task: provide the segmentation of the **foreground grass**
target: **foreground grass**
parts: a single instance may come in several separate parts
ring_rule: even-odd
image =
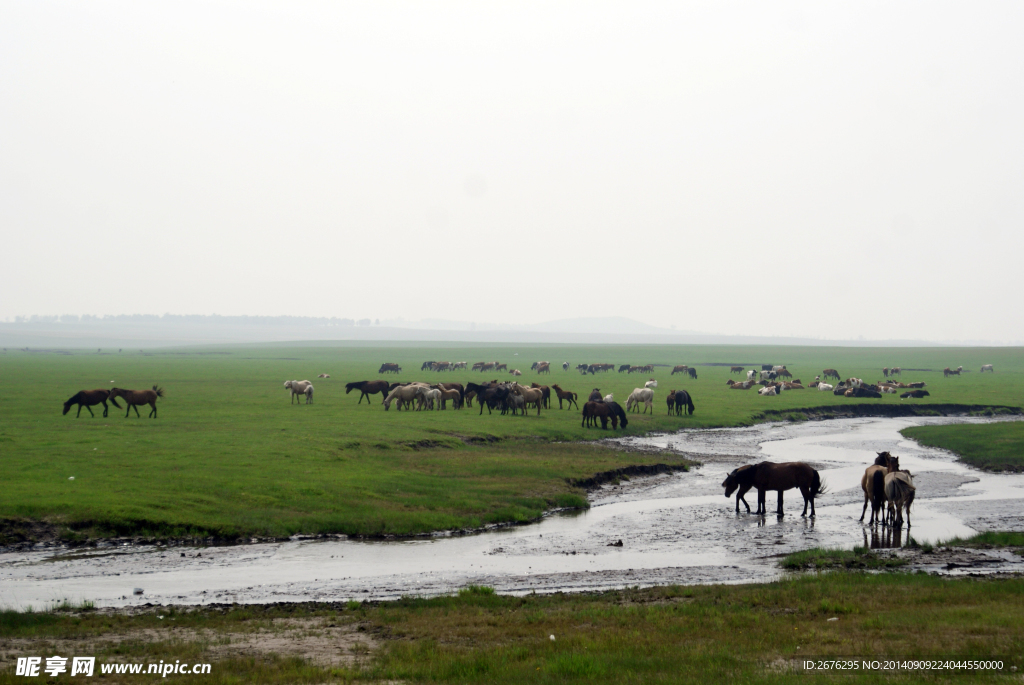
[[[366,604],[207,607],[187,612],[162,608],[148,614],[57,613],[10,619],[10,611],[0,615],[0,636],[12,657],[27,649],[48,654],[60,643],[67,652],[79,645],[98,649],[98,658],[212,660],[213,672],[201,682],[317,682],[380,681],[464,683],[599,683],[814,682],[822,679],[849,682],[921,682],[921,673],[801,675],[789,670],[796,659],[833,656],[1003,658],[1008,665],[1024,666],[1024,580],[947,579],[921,574],[840,574],[815,575],[768,584],[739,586],[668,587],[584,595],[499,596],[480,589],[449,597]],[[344,667],[323,667],[308,659],[266,653],[251,658],[211,659],[218,637],[272,630],[313,617],[331,625],[358,625],[378,643],[366,658]],[[1005,676],[959,673],[952,677],[958,681],[993,682]],[[150,637],[126,644],[111,638],[146,634]],[[0,674],[0,683],[17,681],[10,670]],[[189,682],[192,676],[175,676],[179,682]]]
[[[1024,471],[1024,422],[1011,421],[990,424],[968,425],[921,426],[904,429],[902,434],[923,444],[949,450],[956,453],[962,461],[978,468],[987,470],[1020,472]]]
[[[1024,532],[984,532],[966,539],[958,537],[943,541],[935,546],[988,548],[995,547],[1011,547],[1024,548]]]
[[[880,349],[718,346],[446,346],[441,344],[373,347],[292,345],[189,348],[145,353],[78,351],[68,354],[15,351],[0,354],[0,530],[4,519],[43,520],[69,526],[67,534],[186,536],[285,535],[296,533],[407,534],[534,519],[545,508],[583,504],[583,492],[566,481],[607,470],[665,459],[571,444],[612,433],[580,427],[580,412],[552,410],[523,417],[478,414],[478,409],[440,412],[383,412],[378,394],[369,406],[343,390],[345,381],[379,378],[377,370],[383,361],[399,362],[406,371],[387,380],[481,381],[481,374],[467,371],[440,375],[418,370],[425,359],[500,360],[524,370],[523,382],[557,383],[585,397],[594,386],[622,400],[648,377],[614,373],[585,377],[556,368],[549,377],[529,372],[530,360],[663,364],[651,375],[659,381],[654,414],[632,416],[625,434],[753,423],[765,409],[792,410],[823,405],[837,409],[863,403],[811,390],[788,392],[774,399],[725,388],[730,364],[784,363],[805,383],[826,367],[874,381],[882,366],[903,365],[905,380],[926,380],[933,395],[920,402],[1019,406],[1024,398],[1024,356],[1014,349]],[[167,391],[156,420],[126,418],[115,409],[108,418],[61,416],[61,403],[80,389],[116,386],[143,389],[157,383]],[[695,397],[695,416],[667,416],[663,404],[666,390],[685,387]],[[284,379],[316,380],[315,404],[289,406]],[[960,365],[972,369],[993,362],[998,373],[942,379],[941,368]],[[671,364],[696,365],[698,381],[670,376]],[[887,395],[870,406],[899,406],[899,397]]]

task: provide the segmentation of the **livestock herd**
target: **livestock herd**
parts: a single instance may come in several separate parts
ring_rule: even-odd
[[[809,504],[811,517],[815,517],[814,502],[816,497],[826,493],[825,485],[818,472],[804,462],[775,463],[766,461],[752,465],[745,465],[731,471],[722,483],[727,499],[735,493],[735,512],[740,514],[740,502],[750,514],[750,508],[744,496],[750,489],[756,489],[758,498],[756,515],[767,515],[766,495],[770,490],[778,493],[776,515],[783,517],[783,495],[788,489],[799,488],[804,500],[804,508],[801,516],[806,516]],[[908,531],[911,526],[910,509],[917,492],[910,470],[900,469],[899,459],[886,452],[879,452],[872,465],[867,467],[861,479],[861,487],[865,498],[860,521],[863,522],[867,507],[871,506],[869,525],[898,528],[902,527],[905,512]]]

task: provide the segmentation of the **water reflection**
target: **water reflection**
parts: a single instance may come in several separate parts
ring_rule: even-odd
[[[870,542],[868,536],[868,526],[863,528],[864,547],[871,549],[897,549],[905,546],[903,541],[902,528],[886,527],[882,527],[875,525],[870,527]]]

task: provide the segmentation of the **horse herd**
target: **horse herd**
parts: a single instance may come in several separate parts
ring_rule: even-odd
[[[797,487],[803,496],[804,508],[801,516],[806,516],[810,504],[810,516],[815,517],[815,497],[826,493],[825,485],[817,471],[804,462],[774,463],[765,461],[758,464],[741,466],[729,473],[722,484],[727,499],[735,493],[735,512],[739,514],[741,501],[749,514],[751,509],[743,496],[751,489],[756,489],[758,498],[756,515],[766,515],[766,494],[770,491],[778,491],[776,515],[783,517],[783,492]],[[911,473],[900,469],[899,460],[887,451],[878,453],[874,463],[866,469],[860,483],[865,498],[860,519],[862,523],[869,504],[872,510],[869,525],[898,528],[902,527],[905,512],[907,528],[911,526],[910,511],[916,492]]]
[[[78,405],[76,418],[80,417],[80,412],[84,406],[94,418],[91,407],[99,404],[103,405],[103,418],[108,416],[108,399],[117,409],[122,407],[116,402],[117,398],[123,399],[127,404],[125,419],[134,408],[137,418],[141,418],[137,407],[141,405],[148,405],[152,408],[147,418],[157,418],[156,400],[165,396],[163,389],[155,385],[151,389],[143,390],[129,390],[120,388],[85,390],[80,391],[64,402],[62,415],[66,415],[72,406]]]

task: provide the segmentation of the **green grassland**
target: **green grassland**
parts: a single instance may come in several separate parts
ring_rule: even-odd
[[[526,416],[479,415],[479,408],[440,412],[384,412],[378,395],[370,406],[343,392],[345,381],[375,379],[381,362],[399,362],[405,372],[388,380],[480,381],[481,375],[470,371],[439,374],[419,370],[422,360],[499,360],[524,371],[523,382],[557,383],[585,397],[594,386],[622,401],[649,377],[610,372],[587,377],[561,370],[560,363],[690,364],[698,369],[698,380],[669,377],[670,367],[658,367],[653,375],[659,382],[654,415],[633,415],[625,435],[697,427],[742,425],[763,419],[763,410],[797,411],[809,407],[892,406],[902,403],[895,395],[876,400],[852,400],[813,390],[794,391],[772,398],[726,388],[730,364],[782,363],[806,383],[825,367],[836,367],[842,375],[877,380],[882,366],[902,365],[904,381],[925,380],[932,396],[914,403],[1019,406],[1024,402],[1024,357],[1016,349],[887,349],[708,346],[564,346],[350,345],[281,344],[102,353],[79,351],[69,354],[7,350],[0,358],[0,519],[45,520],[98,534],[207,535],[283,535],[295,533],[410,534],[532,519],[550,507],[586,505],[582,492],[567,481],[634,464],[650,464],[666,458],[582,444],[613,432],[581,428],[579,412],[554,409]],[[112,386],[145,389],[157,383],[167,391],[154,421],[112,410],[109,418],[61,415],[61,403],[80,389]],[[686,388],[694,397],[697,412],[691,417],[667,416],[663,399],[672,388]],[[312,379],[316,388],[314,405],[290,405],[285,379]],[[528,370],[533,360],[549,360],[556,369],[540,377]],[[962,365],[971,372],[960,378],[942,379],[941,368]],[[981,375],[975,369],[992,362],[997,373]]]
[[[209,676],[174,676],[175,682],[230,683],[436,682],[441,683],[679,683],[754,682],[758,683],[1003,682],[1024,667],[1024,579],[952,579],[923,574],[842,572],[808,575],[769,584],[632,589],[594,594],[501,596],[482,588],[466,588],[456,596],[366,604],[241,605],[192,608],[155,607],[142,613],[72,612],[0,613],[0,642],[4,642],[8,666],[0,674],[0,683],[19,682],[12,665],[18,655],[94,654],[98,661],[213,663]],[[1003,659],[1005,670],[1001,674],[964,671],[927,674],[909,671],[883,674],[863,671],[802,674],[792,669],[802,659],[855,656],[870,659]],[[331,667],[316,663],[315,655],[239,652],[252,636],[277,636],[277,652],[290,643],[314,640],[341,629],[373,640],[351,663]],[[349,648],[336,639],[328,652],[343,652]]]
[[[904,429],[902,434],[923,444],[949,450],[957,453],[961,460],[973,466],[987,470],[1020,472],[1024,470],[1024,423],[1015,421],[989,424],[972,425],[921,426]]]

